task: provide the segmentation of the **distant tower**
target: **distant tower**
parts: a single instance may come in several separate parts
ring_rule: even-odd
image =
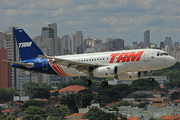
[[[75,35],[72,35],[71,39],[72,43],[72,54],[77,53],[78,53],[78,48],[83,42],[83,35],[82,31],[75,31]]]
[[[150,47],[150,30],[148,30],[144,32],[144,44],[148,47]]]
[[[164,43],[165,47],[167,46],[172,47],[172,41],[171,37],[165,37],[165,39]]]
[[[113,41],[113,48],[116,50],[123,50],[124,48],[124,40],[119,38],[115,38]]]
[[[0,49],[0,87],[8,88],[11,87],[11,79],[10,76],[11,78],[10,73],[10,63],[5,62],[1,61],[2,60],[7,60],[7,49],[1,48],[3,49]]]
[[[5,50],[6,48],[7,50],[7,59],[13,61],[19,61],[20,59],[19,52],[16,40],[14,33],[14,29],[17,29],[17,27],[11,27],[10,26],[9,31],[0,33],[0,42],[1,44],[0,48],[1,50],[3,46]],[[17,86],[17,82],[19,71],[20,70],[12,67],[11,68],[11,72],[10,77],[11,75],[10,79],[11,77],[11,85],[12,87],[16,87]]]
[[[136,49],[138,48],[138,43],[137,42],[133,42],[133,48]]]
[[[160,44],[160,48],[161,50],[165,48],[164,44],[165,43],[161,41]]]
[[[45,38],[53,38],[53,54],[56,55],[57,55],[58,51],[58,43],[57,28],[57,23],[52,23],[54,24],[48,24],[48,27],[43,27],[42,30],[42,39]]]

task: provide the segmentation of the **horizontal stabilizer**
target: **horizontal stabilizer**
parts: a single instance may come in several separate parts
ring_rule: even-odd
[[[22,63],[13,61],[5,60],[1,60],[3,61],[16,64],[24,66],[28,68],[30,68],[34,67],[34,63]]]

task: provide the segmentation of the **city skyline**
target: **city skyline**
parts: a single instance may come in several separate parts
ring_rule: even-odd
[[[135,1],[125,1],[121,0],[117,1],[108,1],[104,0],[96,1],[74,1],[70,0],[64,1],[46,1],[42,0],[38,1],[16,1],[10,0],[8,1],[2,1],[2,4],[0,6],[0,14],[1,18],[0,25],[0,31],[7,31],[9,26],[13,26],[17,27],[22,28],[28,32],[31,38],[41,35],[41,29],[42,27],[52,23],[57,23],[57,33],[60,37],[64,35],[70,35],[74,34],[74,31],[83,31],[83,35],[85,38],[89,37],[93,39],[98,38],[101,40],[105,40],[107,38],[121,38],[125,41],[125,45],[132,45],[133,40],[138,42],[143,41],[143,33],[146,29],[151,31],[150,38],[150,42],[158,45],[162,41],[168,36],[172,38],[173,43],[179,41],[180,35],[180,29],[178,25],[180,18],[180,7],[179,9],[180,1],[165,0],[161,1],[149,0],[145,1],[141,0]]]

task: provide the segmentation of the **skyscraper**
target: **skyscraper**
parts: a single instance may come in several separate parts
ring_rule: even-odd
[[[10,63],[5,62],[1,61],[2,60],[7,60],[7,49],[1,48],[3,49],[0,49],[0,87],[8,88],[11,87],[11,83],[10,72]]]
[[[78,53],[78,48],[83,42],[83,35],[82,31],[76,31],[74,36],[73,34],[71,38],[72,44],[72,54],[77,53]]]
[[[57,23],[52,23],[54,24],[48,24],[48,27],[43,27],[42,30],[42,39],[45,38],[53,38],[53,54],[56,55],[57,55],[58,51],[58,43],[57,28]]]
[[[20,56],[19,55],[19,51],[15,37],[14,33],[14,29],[17,29],[17,27],[11,27],[10,26],[9,31],[5,32],[1,32],[0,35],[0,48],[1,50],[4,46],[4,49],[7,49],[7,59],[13,61],[19,61]],[[16,87],[18,77],[19,71],[20,70],[12,67],[11,68],[11,85],[12,87]]]
[[[165,39],[164,43],[165,47],[167,46],[172,47],[172,41],[171,37],[165,37]]]
[[[119,38],[115,38],[113,41],[113,48],[116,50],[123,50],[124,48],[124,40]]]
[[[148,47],[150,47],[150,30],[148,30],[144,32],[144,44]]]

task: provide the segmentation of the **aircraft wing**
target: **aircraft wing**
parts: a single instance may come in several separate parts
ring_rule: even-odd
[[[34,64],[32,63],[22,63],[13,61],[5,60],[1,60],[3,61],[11,63],[13,63],[24,66],[28,68],[34,67]]]
[[[45,58],[45,59],[49,59],[49,62],[52,62],[54,64],[58,64],[63,65],[68,67],[66,68],[74,68],[78,70],[79,71],[87,70],[89,67],[94,67],[101,66],[103,65],[99,65],[95,63],[86,63],[75,61],[73,61],[61,58],[50,57],[50,56],[39,55],[38,57]]]

